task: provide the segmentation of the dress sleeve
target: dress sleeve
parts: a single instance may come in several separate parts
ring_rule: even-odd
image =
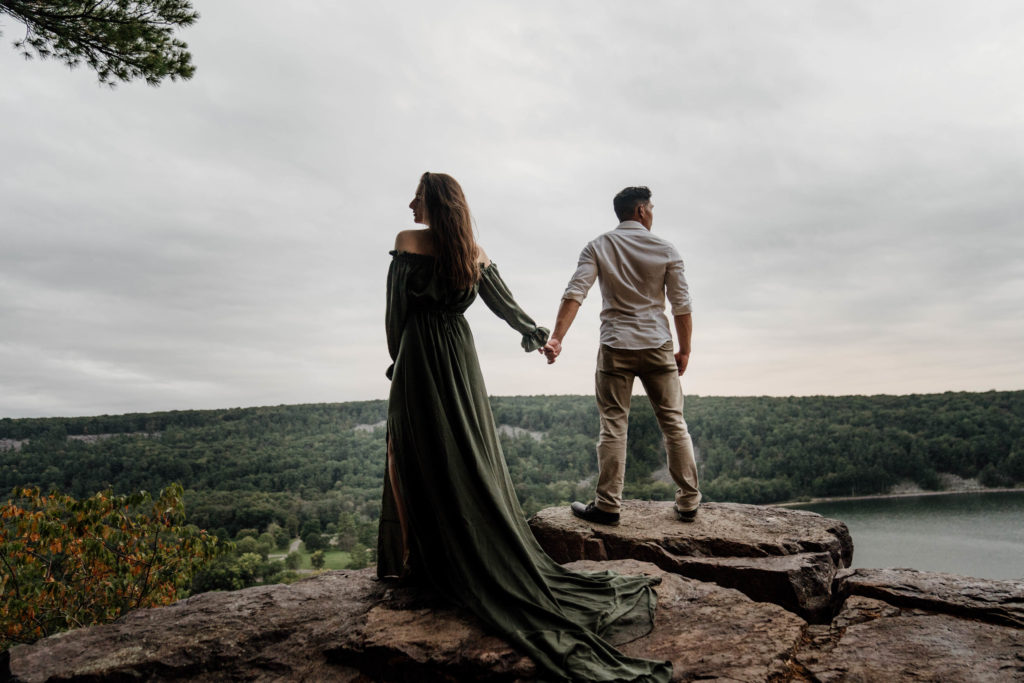
[[[547,342],[550,332],[547,328],[537,326],[533,319],[520,309],[500,275],[495,265],[492,263],[483,269],[478,292],[485,303],[496,315],[504,320],[514,329],[523,335],[522,346],[526,352],[532,352],[540,348]]]
[[[386,371],[386,376],[391,380],[394,370],[394,362],[397,358],[401,336],[407,315],[407,307],[406,284],[409,272],[409,265],[399,259],[393,258],[388,272],[386,296],[386,307],[385,324],[388,349],[392,362]],[[396,252],[391,252],[392,256],[396,256]]]

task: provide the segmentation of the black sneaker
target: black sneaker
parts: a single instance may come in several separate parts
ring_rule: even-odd
[[[618,525],[620,520],[620,514],[607,512],[599,509],[592,502],[585,505],[580,502],[573,502],[570,507],[574,515],[589,522],[608,525]]]
[[[694,522],[696,518],[699,507],[698,503],[698,507],[688,511],[679,510],[678,508],[675,508],[676,515],[679,521],[687,523]]]

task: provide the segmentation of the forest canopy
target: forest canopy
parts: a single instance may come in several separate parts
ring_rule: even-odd
[[[174,482],[183,485],[190,523],[233,537],[241,529],[263,529],[273,522],[294,536],[336,525],[344,513],[360,525],[365,542],[377,520],[384,463],[386,402],[364,402],[148,413],[74,418],[0,419],[0,487],[38,487],[84,498],[109,487],[115,492],[158,491]],[[1024,391],[893,396],[797,397],[687,397],[686,415],[697,451],[702,488],[708,500],[765,503],[820,497],[884,493],[900,482],[911,482],[925,489],[939,489],[943,473],[977,479],[985,486],[1024,485]],[[524,513],[593,496],[598,415],[592,396],[492,397],[491,401],[504,452]],[[665,475],[662,438],[646,397],[634,397],[630,426],[625,497],[670,500],[674,487]]]

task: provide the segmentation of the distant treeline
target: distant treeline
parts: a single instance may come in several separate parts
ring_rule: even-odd
[[[262,529],[274,521],[294,535],[303,530],[337,524],[342,517],[372,524],[377,518],[384,465],[385,429],[376,426],[386,417],[385,401],[198,411],[182,411],[79,418],[0,419],[0,491],[30,484],[83,497],[109,486],[120,494],[140,490],[157,491],[173,481],[185,487],[189,521],[233,536],[240,528]],[[812,497],[883,493],[899,482],[912,481],[926,489],[939,489],[941,472],[979,480],[986,486],[1024,485],[1024,391],[896,396],[798,397],[688,397],[685,411],[698,453],[702,487],[708,500],[765,503]],[[519,428],[502,436],[503,448],[525,512],[592,497],[598,416],[591,396],[492,397],[496,424]],[[656,421],[645,397],[635,397],[630,423],[626,497],[670,500],[674,488],[663,476],[664,452]]]

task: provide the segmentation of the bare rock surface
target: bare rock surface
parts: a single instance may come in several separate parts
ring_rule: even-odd
[[[837,575],[834,590],[840,596],[857,595],[875,598],[897,606],[920,608],[942,613],[967,617],[994,623],[1024,628],[1024,580],[1012,581],[975,578],[945,573],[920,571],[913,569],[858,569],[841,571]]]
[[[662,578],[653,632],[620,648],[629,655],[672,661],[675,681],[710,680],[727,682],[1024,681],[1024,581],[995,581],[906,569],[837,569],[852,557],[852,544],[843,524],[807,512],[733,504],[707,504],[692,525],[676,521],[670,504],[629,501],[619,527],[592,525],[572,517],[567,508],[543,510],[530,523],[547,551],[573,569],[654,575]],[[187,681],[339,681],[346,683],[406,681],[534,681],[538,675],[532,660],[487,631],[474,617],[444,604],[423,590],[377,582],[373,569],[325,572],[297,583],[198,595],[163,608],[134,611],[115,623],[72,631],[0,653],[0,682]],[[800,612],[819,618],[809,625]],[[726,586],[739,583],[744,592]]]
[[[649,635],[619,648],[625,653],[634,656],[673,661],[674,681],[708,680],[758,682],[782,676],[807,626],[802,619],[776,605],[754,602],[738,591],[662,572],[650,564],[637,561],[575,562],[566,566],[583,570],[600,570],[611,568],[622,573],[644,573],[661,576],[664,582],[657,588],[659,598],[654,631]]]
[[[329,673],[341,680],[354,680],[357,671],[331,667],[321,653],[343,632],[362,619],[375,601],[383,598],[384,588],[373,579],[372,571],[332,572],[287,586],[277,585],[255,587],[239,591],[203,593],[165,607],[132,611],[114,623],[70,631],[10,650],[10,672],[17,681],[182,680],[213,681],[228,678],[239,680],[273,680],[290,674],[315,678]]]
[[[473,617],[443,605],[413,588],[391,588],[375,580],[371,570],[327,572],[295,584],[258,587],[240,591],[199,595],[163,608],[134,611],[114,624],[76,630],[10,650],[9,675],[26,683],[49,681],[227,681],[327,680],[347,682],[384,681],[534,681],[534,663],[500,639],[487,634]],[[572,569],[652,574],[663,577],[653,633],[621,647],[630,655],[673,661],[676,680],[763,681],[785,673],[806,625],[798,617],[774,605],[754,602],[737,591],[669,574],[646,562],[573,562]]]
[[[797,652],[788,680],[807,680],[821,682],[926,681],[948,683],[1004,683],[1008,681],[1024,681],[1024,630],[921,610],[901,608],[873,598],[853,596],[847,599],[842,610],[830,626],[811,626],[808,630],[808,643]]]
[[[545,550],[558,562],[634,558],[654,563],[666,571],[740,590],[756,601],[774,602],[814,622],[826,622],[832,617],[832,586],[837,570],[850,565],[854,545],[845,524],[808,511],[729,503],[704,503],[694,523],[681,523],[676,518],[672,503],[624,500],[619,526],[592,524],[575,517],[567,506],[542,510],[530,520],[531,529]]]

